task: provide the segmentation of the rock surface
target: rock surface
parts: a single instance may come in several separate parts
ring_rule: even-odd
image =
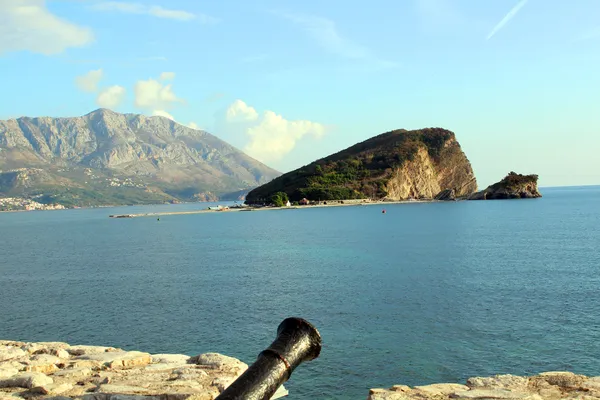
[[[216,353],[206,353],[191,357],[180,354],[152,354],[136,351],[126,351],[112,347],[90,346],[71,346],[65,343],[30,343],[11,341],[0,341],[0,400],[46,399],[63,400],[75,399],[86,400],[184,400],[189,398],[195,400],[210,400],[215,398],[247,369],[248,365],[237,359]],[[282,386],[272,399],[287,395],[287,390]]]
[[[281,174],[203,130],[189,128],[164,117],[117,113],[107,109],[98,109],[84,116],[71,118],[25,117],[0,121],[0,194],[6,193],[8,197],[24,197],[49,185],[55,188],[84,188],[99,191],[105,179],[120,177],[120,181],[112,180],[113,185],[123,188],[123,178],[131,178],[134,182],[126,187],[131,191],[139,184],[152,190],[158,188],[165,193],[178,199],[193,200],[197,198],[210,199],[229,193],[252,188],[269,181]],[[118,190],[111,186],[102,190]]]
[[[444,201],[456,201],[456,193],[454,189],[445,189],[437,194],[434,198],[435,200]]]
[[[367,400],[444,400],[448,399],[481,400],[537,400],[548,399],[552,400],[567,399],[571,400],[580,399],[600,399],[600,377],[590,377],[562,371],[560,372],[546,372],[535,376],[525,377],[510,375],[498,375],[491,377],[477,377],[469,378],[466,385],[448,383],[444,384],[435,384],[411,388],[407,386],[397,385],[387,389],[371,389]]]
[[[472,200],[487,200],[510,199],[537,198],[542,197],[538,189],[537,183],[538,179],[538,175],[521,175],[511,171],[503,180],[490,186],[484,190],[473,194],[467,199]]]
[[[477,191],[477,183],[470,163],[460,146],[453,132],[440,128],[428,128],[411,131],[401,129],[381,134],[305,166],[285,174],[249,192],[245,199],[248,204],[262,204],[278,192],[285,192],[291,201],[298,201],[304,198],[311,200],[340,200],[366,198],[390,200],[423,199],[432,199],[438,194],[446,189],[453,190],[455,197],[466,197]]]

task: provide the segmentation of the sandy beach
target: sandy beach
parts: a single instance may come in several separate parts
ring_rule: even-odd
[[[258,207],[248,206],[242,207],[224,208],[219,210],[207,209],[188,211],[167,212],[128,214],[115,214],[108,216],[111,218],[128,218],[151,217],[156,217],[178,215],[184,215],[210,213],[218,213],[260,211],[277,211],[320,208],[331,207],[367,206],[384,206],[392,204],[406,204],[432,202],[437,200],[409,200],[387,201],[378,201],[360,202],[363,200],[344,200],[343,203],[339,201],[331,202],[327,202],[327,204],[320,204],[299,206],[281,207]]]

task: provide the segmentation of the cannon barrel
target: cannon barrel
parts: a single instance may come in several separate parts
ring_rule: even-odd
[[[279,325],[276,338],[269,347],[260,353],[256,361],[236,380],[214,400],[269,400],[281,385],[289,379],[294,369],[303,362],[313,360],[319,356],[321,349],[321,337],[317,329],[306,320],[299,318],[287,318]]]

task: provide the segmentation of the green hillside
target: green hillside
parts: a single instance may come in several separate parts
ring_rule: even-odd
[[[408,161],[412,161],[420,148],[425,148],[434,163],[439,163],[441,154],[448,141],[452,139],[460,149],[453,132],[440,128],[428,128],[410,131],[402,129],[381,134],[298,169],[287,173],[249,192],[246,200],[248,204],[267,202],[277,192],[285,192],[293,202],[305,198],[312,200],[332,200],[366,198],[383,198],[387,196],[386,186],[392,171]]]

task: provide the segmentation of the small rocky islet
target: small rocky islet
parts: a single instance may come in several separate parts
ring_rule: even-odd
[[[507,176],[500,181],[494,184],[489,186],[484,190],[475,193],[469,196],[469,200],[492,200],[515,199],[529,199],[542,197],[538,189],[538,175],[526,175],[518,174],[514,172],[510,172]]]
[[[495,200],[518,199],[533,199],[543,197],[538,189],[538,175],[533,174],[529,175],[520,174],[510,171],[501,181],[489,186],[485,189],[474,193],[468,196],[464,196],[460,199],[473,200]],[[454,201],[459,200],[454,189],[445,189],[438,193],[433,200],[444,201]]]
[[[0,400],[46,399],[61,400],[77,399],[90,400],[213,400],[247,369],[248,365],[235,358],[216,353],[207,353],[192,357],[181,354],[153,354],[136,351],[126,351],[112,347],[72,345],[61,342],[42,342],[36,343],[0,340]],[[547,372],[534,376],[526,377],[510,375],[498,375],[491,377],[474,377],[467,380],[466,384],[445,383],[411,387],[403,385],[395,385],[388,389],[371,389],[367,395],[367,400],[439,400],[452,399],[473,400],[494,399],[509,400],[574,399],[600,399],[600,377],[589,377],[568,372]],[[272,399],[288,395],[287,390],[282,386]]]

